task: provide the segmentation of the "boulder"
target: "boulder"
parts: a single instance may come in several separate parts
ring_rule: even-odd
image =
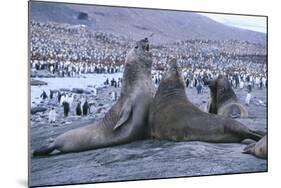
[[[89,94],[91,94],[91,91],[89,90],[84,90],[84,93],[88,95]]]
[[[84,93],[84,90],[80,88],[73,88],[72,91],[73,93],[82,94]]]
[[[44,107],[34,107],[32,108],[31,109],[31,114],[35,114],[39,112],[44,112],[48,109]]]
[[[52,74],[46,70],[34,70],[30,72],[32,73],[30,75],[31,77],[46,78],[51,78],[56,76]]]
[[[80,12],[77,17],[79,20],[88,20],[88,14],[84,12]]]
[[[31,86],[35,86],[48,85],[48,83],[40,80],[31,80],[30,83]]]
[[[65,92],[70,92],[70,89],[66,88],[60,88],[60,91]]]

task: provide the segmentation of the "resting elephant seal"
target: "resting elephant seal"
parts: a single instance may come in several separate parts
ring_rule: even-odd
[[[215,80],[210,81],[206,81],[210,89],[210,98],[207,110],[210,113],[227,116],[228,117],[235,118],[242,117],[246,117],[248,116],[248,112],[243,105],[239,102],[237,97],[233,90],[229,81],[221,75]]]
[[[166,139],[174,141],[195,141],[218,142],[239,142],[247,138],[252,139],[256,141],[262,138],[262,135],[258,132],[251,130],[241,123],[230,118],[204,112],[192,104],[187,97],[185,91],[185,85],[182,77],[180,68],[179,68],[175,59],[170,61],[170,67],[162,80],[156,93],[150,108],[149,119],[149,123],[152,138],[161,139]]]
[[[155,90],[151,80],[152,55],[149,51],[149,43],[147,38],[137,42],[134,48],[127,54],[126,59],[120,98],[105,115],[103,119],[87,126],[71,130],[57,137],[54,142],[33,152],[33,156],[40,155],[45,155],[50,154],[53,150],[58,150],[62,153],[73,152],[78,152],[98,148],[122,144],[128,143],[136,140],[145,138],[147,133],[148,115],[149,105],[151,102]]]
[[[252,154],[260,158],[267,159],[268,155],[267,138],[267,136],[264,136],[262,139],[255,143],[251,144],[244,149],[243,153],[250,154]]]

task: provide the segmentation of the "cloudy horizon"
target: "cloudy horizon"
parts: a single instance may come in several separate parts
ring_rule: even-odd
[[[260,16],[255,16],[235,15],[221,14],[209,13],[198,13],[201,15],[207,16],[213,20],[226,25],[228,26],[255,31],[257,32],[266,33],[267,31],[267,21],[266,17]]]

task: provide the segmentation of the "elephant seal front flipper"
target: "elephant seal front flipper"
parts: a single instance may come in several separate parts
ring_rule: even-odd
[[[124,104],[121,111],[121,116],[119,120],[116,124],[113,129],[115,130],[121,126],[126,123],[126,120],[127,122],[133,112],[133,105],[131,100],[127,100]]]
[[[116,102],[100,121],[91,123],[89,125],[68,131],[60,135],[50,144],[34,151],[33,156],[42,155],[47,155],[56,149],[62,153],[77,152],[99,148],[112,146],[129,143],[130,142],[146,138],[148,133],[148,114],[149,106],[154,95],[155,89],[151,79],[152,54],[149,50],[149,42],[147,38],[136,42],[135,46],[130,50],[126,57],[122,83],[120,96]]]

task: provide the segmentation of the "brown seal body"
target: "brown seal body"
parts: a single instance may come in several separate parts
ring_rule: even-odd
[[[141,139],[146,138],[148,119],[148,111],[154,92],[154,87],[152,83],[151,78],[152,55],[149,51],[149,44],[147,39],[142,40],[137,42],[134,48],[127,54],[122,86],[120,98],[105,115],[103,119],[87,126],[71,130],[57,137],[54,142],[33,152],[33,156],[40,155],[46,155],[50,153],[54,150],[58,150],[63,153],[72,152],[76,152],[98,148],[122,144]]]
[[[267,159],[268,157],[268,149],[267,140],[267,136],[264,136],[262,139],[255,143],[251,144],[244,149],[243,153],[250,154],[254,155],[260,158]]]
[[[154,98],[150,108],[149,119],[149,124],[151,131],[151,137],[158,139],[166,139],[176,141],[195,141],[218,142],[239,142],[247,138],[258,140],[262,138],[261,134],[248,128],[239,122],[227,117],[207,113],[202,111],[191,103],[187,97],[185,91],[185,85],[183,81],[180,69],[177,65],[176,60],[172,60],[170,63],[170,68],[160,83],[159,87]]]
[[[221,75],[215,80],[209,81],[208,80],[208,84],[210,89],[210,98],[207,110],[210,113],[221,115],[233,118],[243,117],[247,117],[248,116],[248,112],[245,108],[239,101],[236,95],[231,86],[230,82],[226,78]]]

